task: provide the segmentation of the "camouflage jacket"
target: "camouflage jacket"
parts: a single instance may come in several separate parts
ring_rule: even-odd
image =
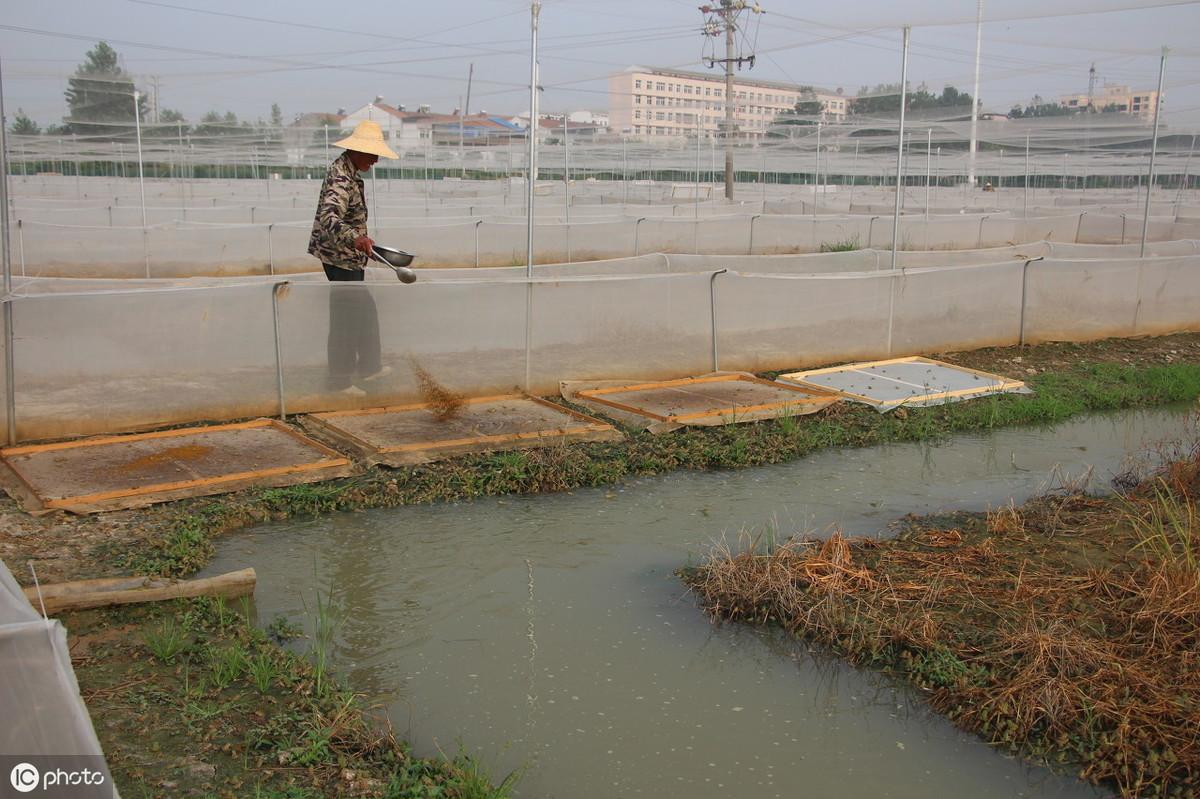
[[[307,251],[316,257],[324,264],[352,270],[363,270],[367,262],[367,255],[354,247],[354,239],[367,235],[367,211],[363,181],[345,152],[330,165],[321,188],[313,227]]]

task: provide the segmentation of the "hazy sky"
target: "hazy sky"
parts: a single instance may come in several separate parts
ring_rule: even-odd
[[[143,90],[158,75],[161,107],[179,109],[191,120],[210,110],[233,111],[241,118],[267,118],[272,102],[281,105],[286,121],[301,112],[353,109],[381,94],[387,103],[427,104],[449,112],[466,92],[468,64],[476,65],[470,110],[514,114],[528,109],[529,3],[516,0],[443,0],[432,2],[364,0],[346,4],[300,0],[6,0],[0,22],[5,107],[10,119],[19,107],[42,125],[62,120],[66,78],[98,39],[112,43]],[[1037,93],[1050,100],[1066,92],[1087,92],[1088,68],[1094,61],[1101,81],[1153,89],[1157,80],[1160,47],[1168,45],[1166,121],[1178,128],[1200,124],[1200,1],[1155,8],[1150,0],[985,0],[981,94],[987,110],[1004,111]],[[901,26],[912,24],[909,81],[938,90],[948,83],[970,92],[973,68],[976,0],[858,0],[852,3],[802,3],[795,0],[760,0],[766,13],[750,17],[746,36],[759,58],[749,76],[857,91],[860,86],[899,81]],[[540,22],[542,110],[607,109],[606,75],[634,64],[703,69],[700,0],[543,0]],[[1078,11],[1132,7],[1139,9],[1087,14]]]

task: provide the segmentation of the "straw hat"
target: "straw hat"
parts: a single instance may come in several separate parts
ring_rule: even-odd
[[[398,159],[398,157],[385,143],[381,127],[378,123],[370,120],[359,122],[350,136],[334,143],[336,146],[355,151],[379,156],[391,159]]]

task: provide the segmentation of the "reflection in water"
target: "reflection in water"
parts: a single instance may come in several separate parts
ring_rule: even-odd
[[[1094,796],[1095,792],[1072,779],[1021,764],[958,732],[882,675],[860,672],[779,632],[711,623],[694,605],[672,570],[701,558],[711,541],[746,529],[823,530],[836,524],[849,533],[887,534],[887,524],[905,514],[992,507],[1044,490],[1054,471],[1076,476],[1094,464],[1098,482],[1121,470],[1126,454],[1183,429],[1182,411],[1099,416],[1046,430],[1020,430],[959,438],[944,445],[914,444],[822,453],[791,464],[736,472],[682,473],[606,489],[382,510],[260,526],[223,542],[212,572],[253,564],[259,573],[259,613],[303,619],[303,596],[318,586],[334,588],[343,611],[333,668],[357,689],[387,704],[392,720],[421,753],[454,752],[459,742],[498,776],[525,765],[521,795],[545,797],[682,796],[695,797],[852,796]]]

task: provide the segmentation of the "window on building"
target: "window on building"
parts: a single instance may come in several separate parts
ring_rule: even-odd
[[[713,96],[717,98],[721,98],[723,96],[722,91],[723,90],[718,88],[713,90]]]
[[[664,120],[665,118],[665,112],[660,111],[655,113],[655,119],[658,120]]]
[[[662,97],[656,97],[656,105],[661,106],[666,105],[666,98]]]
[[[665,91],[665,82],[656,82],[655,89],[660,92]]]
[[[641,110],[635,110],[634,113],[634,118],[637,119],[641,119],[642,114]]]
[[[635,88],[640,89],[642,88],[642,80],[638,79],[639,80],[635,80]]]

